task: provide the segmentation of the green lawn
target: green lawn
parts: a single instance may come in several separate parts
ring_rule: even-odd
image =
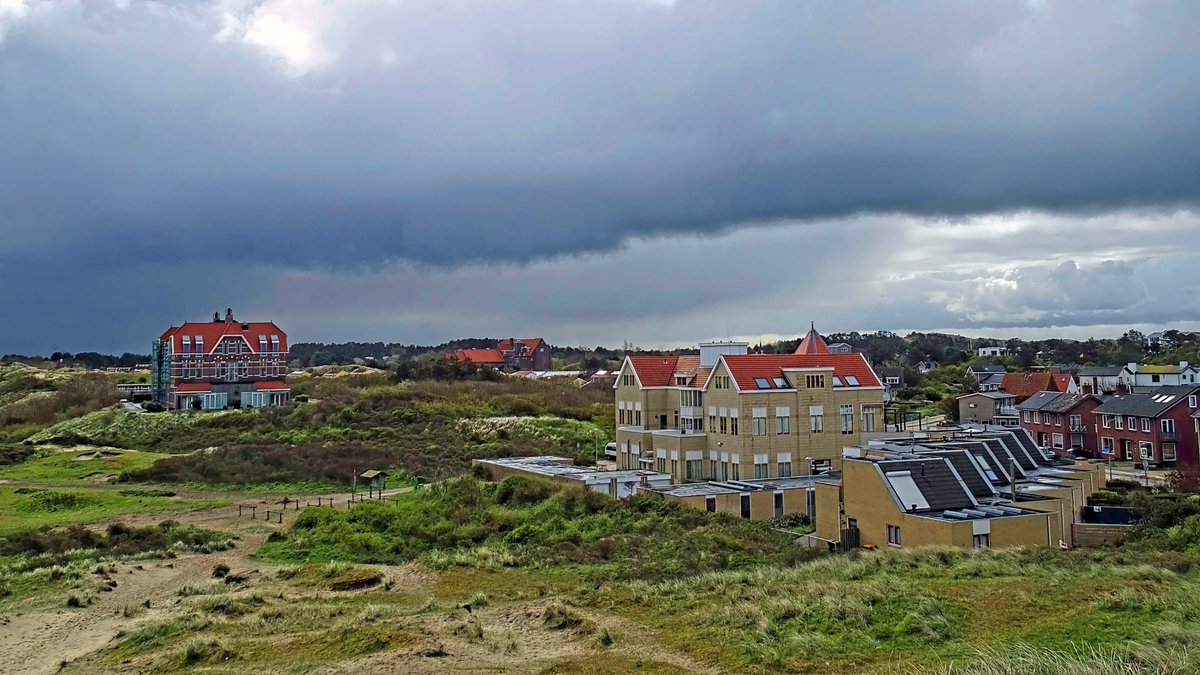
[[[0,486],[0,536],[47,526],[57,526],[88,523],[128,514],[159,511],[204,509],[229,504],[224,500],[185,500],[169,497],[123,494],[118,490],[17,488]]]
[[[68,482],[85,479],[99,479],[113,477],[125,472],[147,468],[155,462],[170,455],[147,452],[125,451],[110,449],[94,449],[83,451],[62,451],[51,449],[41,451],[40,456],[18,464],[0,467],[0,480],[53,483]]]

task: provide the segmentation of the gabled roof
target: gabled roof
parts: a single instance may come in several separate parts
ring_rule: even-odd
[[[1005,367],[1001,365],[989,364],[975,364],[970,366],[969,367],[968,371],[975,373],[1003,373],[1007,372]]]
[[[824,340],[815,330],[815,324],[810,329],[810,330],[801,341],[794,353],[795,354],[829,354],[830,350]]]
[[[990,373],[978,380],[980,385],[994,385],[999,386],[1003,384],[1004,373]]]
[[[1142,417],[1158,417],[1177,405],[1186,402],[1189,396],[1200,390],[1200,385],[1176,385],[1157,388],[1149,392],[1112,396],[1095,409],[1094,413]]]
[[[183,337],[187,336],[193,345],[197,336],[201,337],[205,354],[211,354],[216,350],[222,338],[230,336],[238,336],[245,339],[251,353],[259,353],[260,337],[266,337],[269,350],[273,347],[269,339],[273,336],[278,338],[280,352],[288,352],[287,335],[272,322],[242,322],[236,321],[228,322],[223,320],[218,322],[187,322],[178,327],[171,327],[160,336],[160,340],[170,340],[173,354],[183,353]]]
[[[1074,383],[1074,378],[1069,374],[1061,373],[1052,374],[1052,380],[1055,390],[1061,392],[1067,392]]]
[[[1047,372],[1037,372],[1033,373],[1006,373],[1003,380],[1002,388],[1007,392],[1019,398],[1025,398],[1042,391],[1056,391],[1056,384],[1052,374]]]
[[[544,344],[543,338],[525,338],[523,339],[507,339],[499,341],[496,348],[502,352],[510,351],[514,349],[514,345],[523,345],[526,349],[526,353],[531,355]]]
[[[1098,402],[1102,400],[1097,395],[1079,393],[1081,394],[1062,394],[1041,408],[1043,412],[1063,413],[1067,413],[1073,410],[1082,403],[1088,400],[1094,400]]]
[[[755,381],[763,378],[775,388],[793,388],[789,385],[784,387],[774,387],[774,378],[785,378],[783,369],[829,368],[833,370],[835,388],[854,388],[857,381],[859,387],[883,387],[882,383],[861,353],[843,354],[827,354],[814,354],[771,355],[767,354],[725,355],[721,357],[740,390],[763,390]]]
[[[1026,411],[1040,411],[1046,406],[1059,398],[1062,394],[1058,392],[1050,391],[1040,391],[1030,396],[1024,401],[1016,406],[1019,410]]]
[[[450,356],[462,362],[469,362],[484,365],[501,365],[505,364],[504,356],[496,349],[460,349]]]
[[[671,386],[675,383],[673,379],[680,357],[678,356],[630,356],[626,358],[634,370],[642,387],[660,387]],[[696,361],[698,366],[698,357],[694,357]]]

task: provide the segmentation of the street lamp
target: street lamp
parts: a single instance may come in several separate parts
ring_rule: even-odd
[[[804,458],[808,464],[809,474],[810,476],[814,475],[813,465],[814,463],[814,457],[808,456]]]

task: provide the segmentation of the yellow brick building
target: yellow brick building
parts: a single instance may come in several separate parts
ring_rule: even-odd
[[[884,428],[882,383],[862,354],[832,354],[814,329],[807,335],[794,355],[750,355],[746,343],[722,342],[701,344],[699,356],[627,356],[616,381],[617,468],[652,470],[672,474],[677,482],[708,480],[740,480],[788,477],[839,469],[843,447],[859,445],[863,434]]]

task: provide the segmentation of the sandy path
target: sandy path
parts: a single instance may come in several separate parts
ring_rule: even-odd
[[[169,518],[182,523],[234,534],[238,537],[234,549],[210,554],[187,554],[171,560],[120,563],[110,576],[118,585],[110,592],[94,592],[92,604],[85,608],[66,608],[0,616],[0,674],[56,673],[61,665],[106,647],[119,632],[160,617],[174,601],[178,589],[184,585],[210,583],[213,566],[223,562],[234,570],[256,569],[257,563],[248,557],[259,549],[271,532],[287,527],[299,512],[295,510],[284,511],[283,525],[265,522],[264,510],[279,508],[278,497],[250,497],[237,500],[241,505],[258,505],[258,520],[252,520],[247,513],[239,518],[237,505],[197,511],[146,513],[111,519],[94,526],[101,528],[112,522],[122,522],[132,526],[150,526]],[[151,608],[131,618],[123,615],[125,606],[140,608],[148,600]],[[350,494],[332,495],[335,505],[344,509]],[[88,574],[98,586],[104,578]]]

